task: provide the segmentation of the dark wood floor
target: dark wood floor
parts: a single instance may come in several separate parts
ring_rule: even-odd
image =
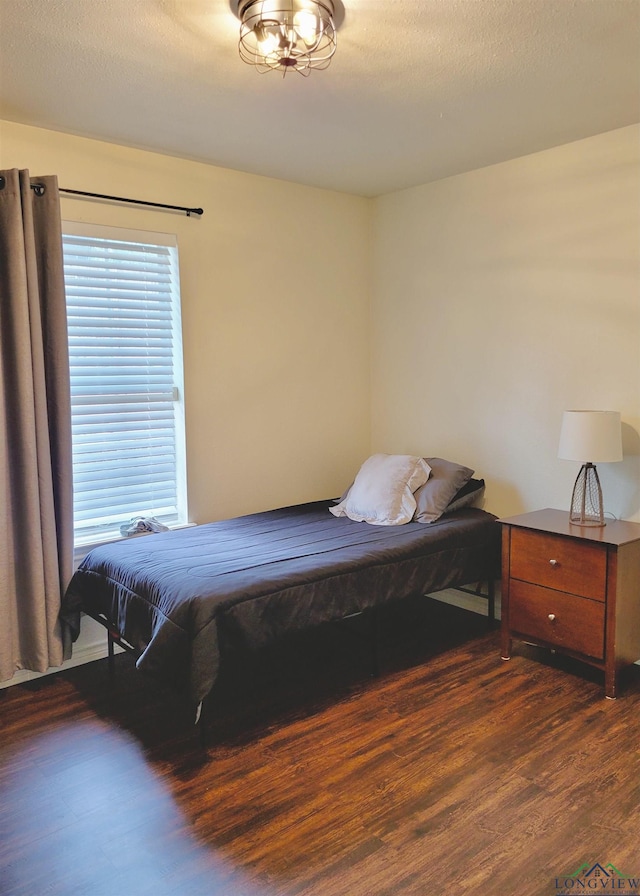
[[[466,893],[514,896],[557,894],[556,881],[586,863],[613,864],[625,874],[640,876],[640,681],[634,669],[618,700],[605,701],[598,673],[522,645],[508,664],[500,660],[497,634],[477,615],[425,600],[405,604],[382,624],[382,676],[369,678],[370,656],[358,624],[325,629],[255,658],[248,669],[241,655],[231,655],[220,686],[216,742],[203,753],[182,703],[170,692],[158,692],[136,672],[129,656],[118,657],[118,683],[110,690],[103,661],[0,692],[0,892],[5,896],[176,896],[423,896]]]

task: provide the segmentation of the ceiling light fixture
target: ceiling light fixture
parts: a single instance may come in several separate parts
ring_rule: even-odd
[[[311,70],[327,68],[336,49],[337,42],[335,17],[339,0],[232,0],[234,10],[240,21],[239,53],[243,61],[256,67],[260,73],[278,71],[285,75],[290,71],[295,71],[307,77]]]

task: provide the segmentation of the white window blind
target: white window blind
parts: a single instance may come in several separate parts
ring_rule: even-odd
[[[120,526],[136,516],[153,516],[167,525],[187,522],[184,467],[184,429],[182,409],[182,365],[177,246],[173,237],[135,232],[135,239],[114,228],[95,228],[95,234],[87,234],[85,225],[65,225],[63,240],[69,340],[71,382],[75,540],[79,545],[120,534]]]

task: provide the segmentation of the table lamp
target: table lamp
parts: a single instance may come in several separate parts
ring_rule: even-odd
[[[582,462],[582,466],[575,481],[571,500],[570,523],[581,526],[605,526],[601,487],[595,464],[606,462],[617,462],[622,460],[621,415],[617,411],[569,410],[564,412],[562,423],[558,453],[558,458]]]

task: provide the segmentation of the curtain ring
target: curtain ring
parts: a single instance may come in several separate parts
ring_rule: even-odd
[[[0,176],[0,190],[2,190],[5,188],[6,184],[6,179],[4,176]]]
[[[44,184],[40,183],[30,185],[36,196],[41,197],[45,194],[46,188]]]

